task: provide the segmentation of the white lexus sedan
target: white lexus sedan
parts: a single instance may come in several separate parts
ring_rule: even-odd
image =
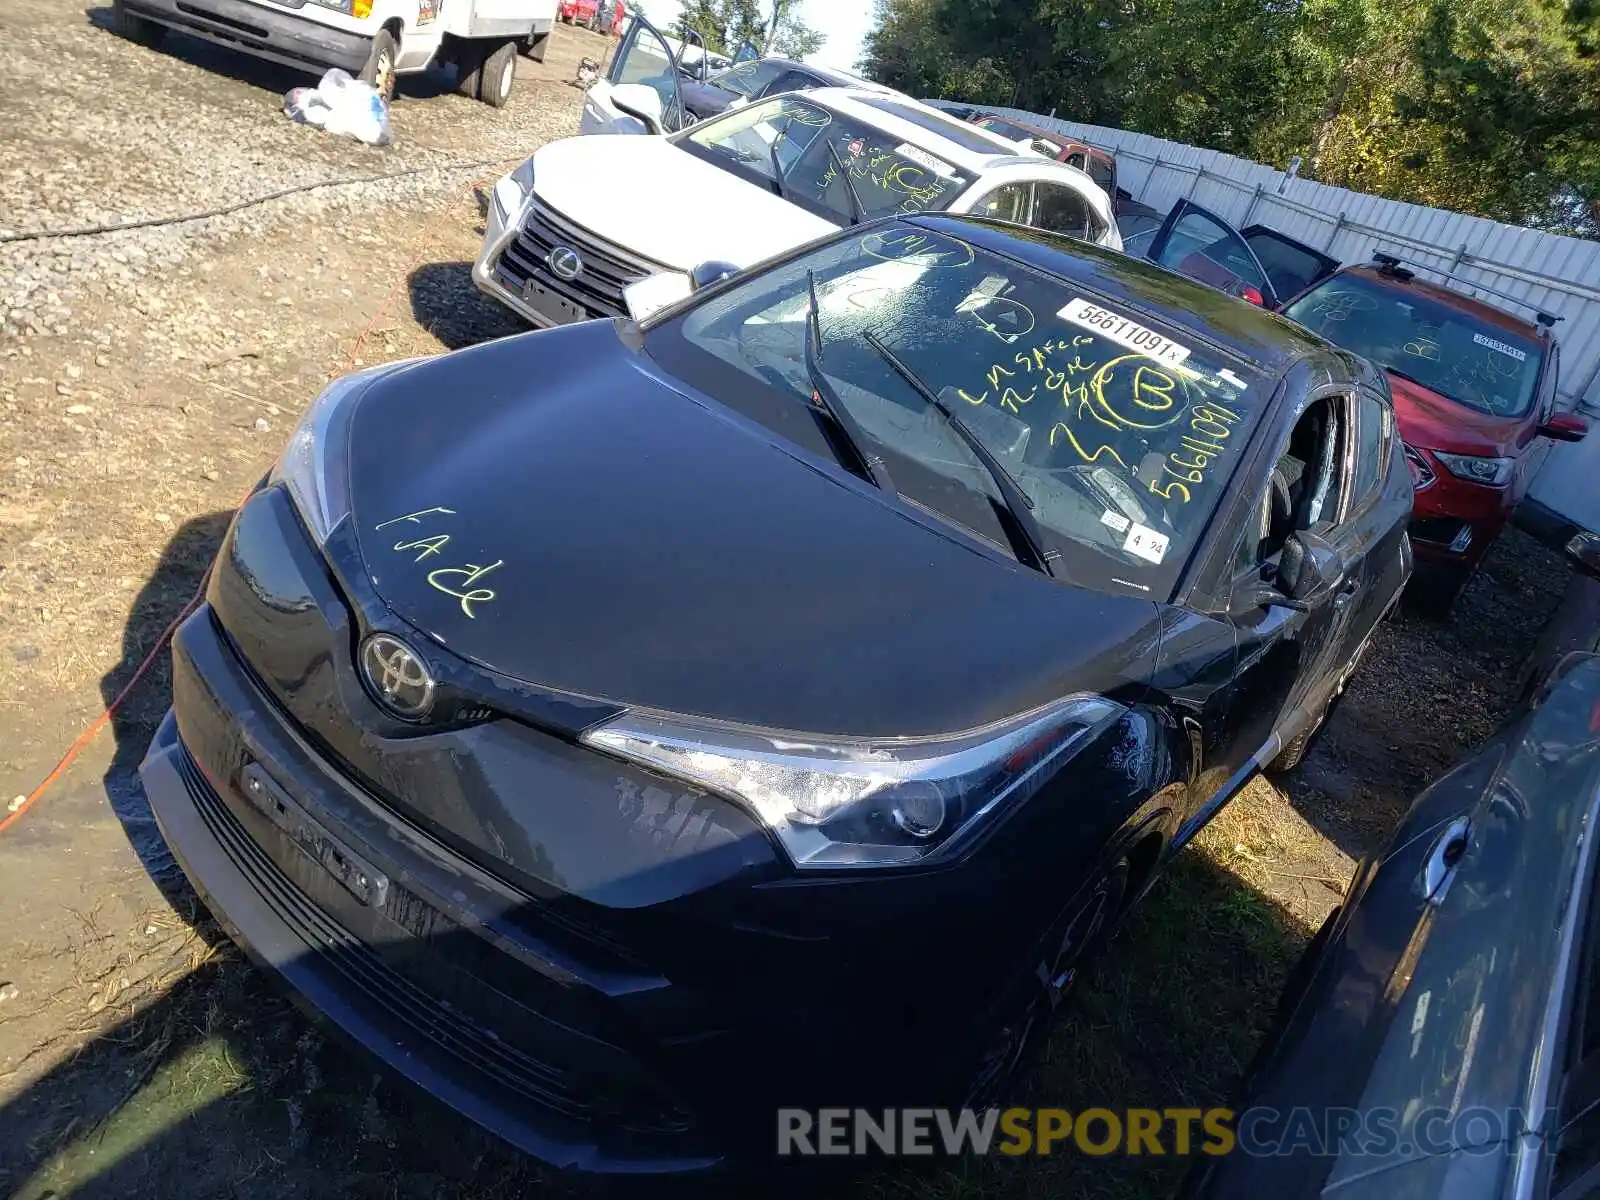
[[[855,89],[820,89],[775,96],[661,137],[580,136],[549,143],[495,185],[486,220],[486,237],[471,274],[478,287],[538,327],[629,314],[623,290],[647,275],[691,272],[701,279],[742,269],[850,224],[890,215],[940,211],[987,216],[1121,249],[1108,195],[1081,170],[1019,151],[1008,142],[912,100]]]

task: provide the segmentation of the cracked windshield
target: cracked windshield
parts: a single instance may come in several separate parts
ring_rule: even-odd
[[[842,224],[893,214],[945,209],[968,185],[972,178],[949,162],[858,119],[794,97],[783,97],[746,108],[689,131],[681,145],[714,162],[753,173],[787,198]]]
[[[903,494],[1005,545],[991,515],[1004,505],[1002,491],[969,446],[872,344],[873,335],[964,421],[1020,486],[1048,540],[1075,579],[1096,578],[1144,593],[1168,590],[1240,458],[1256,418],[1263,388],[1244,364],[1191,344],[1159,322],[941,233],[895,225],[800,258],[702,305],[682,319],[681,333],[694,345],[807,404],[814,394],[804,363],[809,270],[816,280],[822,370],[855,420],[890,464]]]

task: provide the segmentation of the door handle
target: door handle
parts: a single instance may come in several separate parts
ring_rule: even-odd
[[[1451,821],[1435,842],[1424,865],[1420,885],[1424,899],[1435,905],[1442,903],[1456,872],[1456,868],[1470,845],[1471,825],[1466,817],[1458,817]]]

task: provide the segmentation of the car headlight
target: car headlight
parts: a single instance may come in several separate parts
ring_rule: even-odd
[[[534,177],[533,159],[531,157],[495,183],[492,196],[504,222],[520,213],[527,196],[532,193]]]
[[[1491,486],[1504,486],[1510,482],[1515,466],[1515,458],[1485,457],[1451,454],[1433,450],[1432,455],[1455,476],[1470,481]]]
[[[347,374],[329,385],[308,407],[271,474],[270,482],[284,486],[317,545],[324,545],[329,534],[349,512],[349,498],[343,465],[352,399],[375,380],[419,359],[412,357]]]
[[[581,735],[585,744],[689,781],[746,805],[775,835],[798,868],[878,867],[910,864],[951,856],[987,825],[1039,790],[1073,754],[1126,711],[1123,706],[1096,695],[1077,694],[994,725],[946,737],[918,739],[821,739],[670,715],[628,712]]]

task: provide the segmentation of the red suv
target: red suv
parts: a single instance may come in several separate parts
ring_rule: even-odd
[[[1343,268],[1281,306],[1286,316],[1384,368],[1389,378],[1399,430],[1414,479],[1415,497],[1410,533],[1416,556],[1415,599],[1442,616],[1477,567],[1526,490],[1551,441],[1579,441],[1589,432],[1585,419],[1555,411],[1560,346],[1550,333],[1557,319],[1541,312],[1532,323],[1464,294],[1419,279],[1394,256],[1375,253],[1374,264]]]

